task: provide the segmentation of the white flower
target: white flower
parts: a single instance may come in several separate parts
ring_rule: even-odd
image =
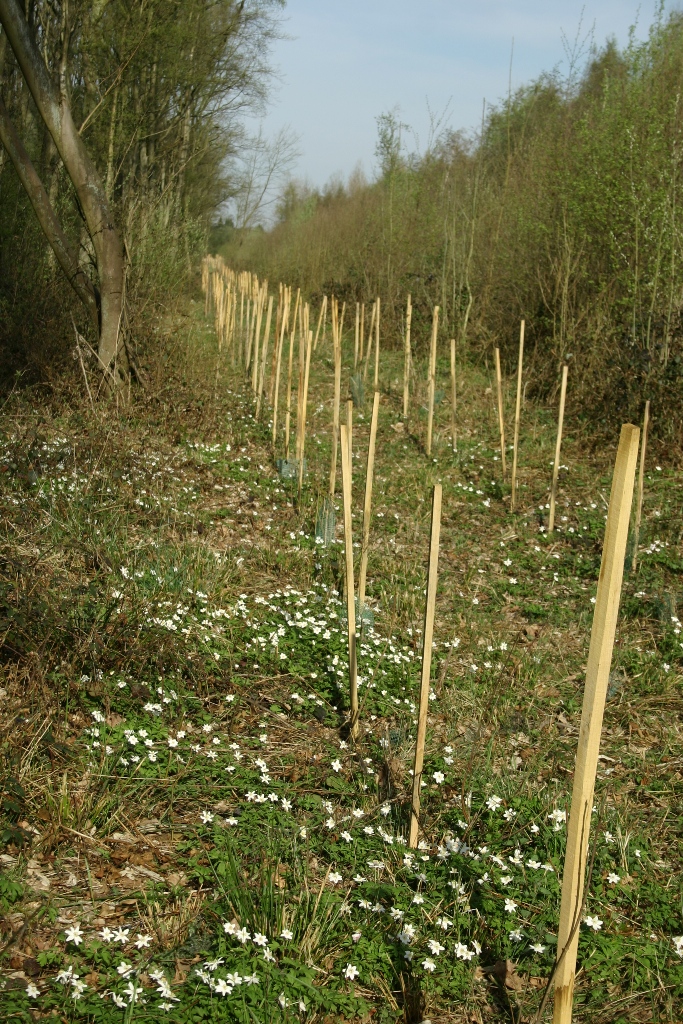
[[[547,817],[558,825],[563,822],[566,822],[566,810],[558,809],[554,809]]]
[[[427,971],[431,973],[436,969],[435,961],[430,958],[426,958],[422,963],[422,967]]]
[[[502,800],[500,797],[493,795],[487,799],[486,804],[490,811],[494,811],[498,809],[502,804]]]
[[[284,929],[280,934],[280,938],[287,940],[293,939],[293,932],[288,929]]]
[[[535,943],[530,946],[531,950],[538,953],[542,953],[546,950],[546,946],[539,943]]]
[[[676,953],[681,957],[683,957],[683,935],[672,937]]]
[[[67,929],[65,933],[65,941],[72,942],[78,946],[83,942],[83,932],[79,924],[75,924],[75,925]]]
[[[433,774],[433,778],[436,784],[440,784],[445,781],[445,777],[444,773],[438,771]]]
[[[214,820],[214,814],[209,811],[202,811],[200,817],[202,823],[207,824]]]
[[[253,942],[258,946],[264,947],[268,944],[268,940],[266,936],[261,933],[255,932],[253,938]]]
[[[331,884],[336,885],[342,881],[342,875],[337,872],[330,872],[328,877]]]
[[[104,927],[99,933],[100,939],[104,942],[110,942],[114,937],[114,933],[109,927]]]
[[[26,990],[26,994],[29,999],[35,999],[39,997],[40,991],[36,985],[32,982],[27,985]]]
[[[614,837],[609,831],[605,831],[604,836],[605,842],[608,844],[613,844],[614,842]]]
[[[129,976],[133,969],[133,966],[125,961],[122,961],[117,968],[117,973],[125,978],[129,977]]]
[[[521,930],[517,929],[510,932],[509,937],[510,941],[521,941],[522,937]]]
[[[342,770],[342,765],[341,760],[337,759],[332,762],[331,766],[333,770],[337,773]]]
[[[445,931],[452,925],[452,921],[444,916],[445,917],[440,917],[436,919],[436,925],[440,927]]]
[[[213,987],[213,989],[217,994],[225,996],[231,994],[233,990],[232,986],[228,985],[227,981],[223,979],[218,979],[218,980]]]
[[[456,957],[465,960],[470,960],[474,956],[474,952],[469,950],[467,946],[459,942],[456,944],[455,953]]]
[[[352,836],[348,831],[345,831],[341,833],[341,838],[345,840],[347,843],[353,841],[353,837]]]
[[[344,972],[344,977],[349,980],[353,980],[359,976],[360,972],[358,968],[354,965],[348,964],[347,965]]]
[[[142,949],[147,947],[151,944],[152,940],[152,936],[145,934],[137,934],[137,938],[134,944],[138,949]]]
[[[438,956],[446,948],[436,940],[432,939],[427,942],[430,953]]]
[[[601,930],[603,922],[596,916],[586,916],[584,919],[584,924],[595,931]]]
[[[505,898],[505,911],[508,913],[514,913],[517,908],[517,903],[510,899]]]
[[[614,872],[610,872],[607,877],[608,882],[612,884],[618,884],[621,880],[620,876]]]

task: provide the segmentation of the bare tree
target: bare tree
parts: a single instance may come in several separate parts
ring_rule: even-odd
[[[257,136],[250,140],[244,148],[237,173],[234,200],[236,216],[235,221],[237,229],[250,228],[261,213],[276,202],[280,189],[289,176],[292,167],[299,154],[298,145],[299,139],[288,125],[279,131],[273,140],[266,139],[261,127]]]

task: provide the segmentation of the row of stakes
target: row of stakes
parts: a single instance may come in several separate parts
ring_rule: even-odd
[[[600,740],[620,600],[639,449],[640,429],[627,423],[622,427],[613,476],[587,665],[563,874],[556,960],[543,1002],[554,984],[553,1024],[571,1024],[579,929],[583,913],[589,836]],[[343,316],[335,299],[331,300],[334,377],[332,452],[328,499],[324,508],[323,540],[328,543],[334,538],[334,504],[338,445],[341,450],[348,642],[349,706],[348,734],[355,740],[360,733],[357,673],[357,622],[363,625],[376,439],[379,407],[379,298],[373,306],[368,352],[364,353],[363,307],[357,306],[354,357],[354,370],[364,361],[366,374],[374,346],[374,393],[367,464],[358,591],[355,587],[352,522],[352,401],[347,402],[347,423],[340,423]],[[427,729],[440,539],[442,484],[433,486],[430,538],[419,701],[408,844],[416,848],[420,829],[421,787]],[[252,275],[237,275],[210,257],[203,268],[203,282],[209,310],[209,292],[223,301],[217,279],[229,282],[222,295],[233,289],[232,308],[216,314],[219,337],[225,337],[226,318],[236,335],[237,290],[253,295],[254,313],[248,309],[249,333],[253,322],[253,338],[240,346],[245,370],[251,373],[258,420],[261,409],[273,298],[268,299],[265,334],[259,347],[257,326],[268,294]],[[323,299],[315,339],[309,327],[308,304],[302,304],[298,290],[293,318],[294,328],[299,314],[299,383],[297,405],[296,466],[300,492],[304,470],[306,416],[311,359],[327,312],[327,296]],[[270,396],[273,406],[273,446],[276,442],[280,372],[285,333],[289,338],[284,460],[278,466],[288,476],[295,329],[288,329],[292,290],[281,285]],[[568,375],[566,363],[562,370],[557,435],[550,496],[548,532],[553,531]],[[511,484],[511,510],[515,510],[525,325],[522,320],[520,329]],[[428,371],[429,402],[425,451],[431,454],[439,309],[434,307]],[[650,402],[645,407],[640,457],[632,569],[636,566],[638,539],[642,510],[645,461]],[[501,459],[504,478],[506,474],[503,391],[499,349],[494,349]],[[409,296],[406,317],[403,414],[407,419],[412,363],[410,341],[411,307]],[[455,341],[451,341],[451,434],[455,449]]]

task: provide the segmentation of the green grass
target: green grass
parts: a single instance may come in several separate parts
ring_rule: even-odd
[[[346,738],[348,707],[341,503],[337,500],[337,543],[325,546],[314,535],[329,476],[331,363],[324,347],[313,360],[305,491],[278,477],[267,423],[255,424],[248,389],[216,345],[198,304],[189,305],[190,319],[163,321],[158,354],[147,361],[145,391],[129,411],[91,413],[71,396],[41,404],[36,395],[12,395],[0,424],[0,620],[4,647],[1,703],[3,974],[0,1009],[7,1020],[178,1021],[380,1020],[525,1021],[533,1018],[553,963],[568,804],[613,452],[591,452],[576,422],[565,439],[557,534],[544,536],[555,411],[527,404],[523,416],[519,512],[512,516],[500,470],[490,376],[470,366],[459,384],[458,451],[450,448],[448,408],[438,406],[433,460],[424,456],[420,393],[407,427],[400,424],[402,367],[396,354],[384,354],[368,584],[374,626],[366,625],[359,647],[361,734],[355,743]],[[584,914],[602,925],[581,927],[575,1016],[586,1021],[675,1021],[683,993],[680,956],[673,939],[683,933],[680,862],[681,780],[680,484],[655,448],[648,465],[639,569],[626,575],[602,741],[592,844],[596,852]],[[432,484],[439,479],[445,491],[420,850],[406,849]],[[354,420],[354,533],[359,537],[370,409]],[[487,968],[513,960],[520,984],[506,989]]]

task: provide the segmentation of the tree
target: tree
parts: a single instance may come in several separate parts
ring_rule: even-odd
[[[96,256],[99,287],[97,298],[98,316],[98,354],[102,368],[117,385],[126,381],[128,372],[128,362],[120,331],[123,306],[124,264],[122,243],[99,175],[74,123],[64,73],[60,77],[60,88],[56,87],[48,72],[37,44],[17,0],[0,0],[0,20],[37,109],[52,139],[75,190]],[[20,176],[35,209],[40,190],[27,168],[27,174]],[[55,232],[45,232],[61,265],[64,255],[61,245],[55,245]],[[46,211],[45,217],[39,220],[43,228],[52,219]],[[38,205],[44,207],[47,196],[43,194]]]

